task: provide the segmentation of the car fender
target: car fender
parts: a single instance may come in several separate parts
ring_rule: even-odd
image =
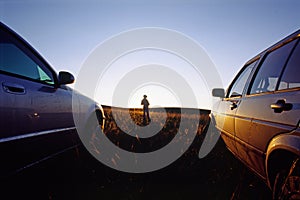
[[[269,165],[269,161],[274,152],[279,151],[285,151],[295,155],[296,156],[300,156],[300,131],[299,122],[298,125],[295,129],[288,133],[283,133],[276,136],[271,140],[268,146],[266,153],[266,158],[265,162],[266,170],[267,180],[269,187],[273,187],[270,179],[270,173],[272,173],[268,170],[271,169]]]
[[[274,151],[279,149],[286,150],[299,156],[300,156],[300,134],[295,135],[293,134],[281,134],[272,139],[267,150],[267,159],[265,160],[268,160],[268,156]]]
[[[82,113],[84,113],[83,126],[84,124],[83,128],[87,128],[84,126],[87,125],[91,119],[91,118],[99,120],[102,120],[101,125],[102,130],[103,128],[105,117],[104,112],[102,106],[95,102],[93,102],[88,108],[87,110]]]
[[[104,120],[105,118],[104,112],[102,106],[88,97],[84,96],[77,92],[73,92],[73,116],[76,127],[80,131],[84,130],[85,127],[89,120],[93,117],[94,119],[101,118],[101,120]],[[104,124],[103,122],[102,125]]]

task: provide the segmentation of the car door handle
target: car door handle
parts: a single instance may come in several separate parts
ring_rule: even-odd
[[[4,82],[3,84],[2,82],[2,86],[5,92],[15,94],[25,94],[26,90],[25,92],[25,87],[21,85],[13,83]]]
[[[230,104],[231,111],[232,110],[237,108],[237,103],[236,102],[232,102],[232,104]]]
[[[281,113],[283,111],[288,111],[292,109],[293,105],[294,104],[288,103],[286,103],[285,100],[281,99],[282,100],[278,100],[275,104],[271,104],[271,108],[273,109],[275,113]]]

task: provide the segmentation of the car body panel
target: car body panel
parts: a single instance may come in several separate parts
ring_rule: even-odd
[[[298,119],[294,116],[300,116],[300,109],[293,109],[289,111],[284,111],[276,114],[270,105],[282,98],[282,93],[275,94],[267,94],[248,97],[241,101],[236,116],[236,142],[237,148],[244,152],[240,153],[243,160],[252,168],[257,169],[258,173],[265,176],[264,163],[265,158],[264,153],[266,150],[271,139],[278,134],[284,132],[288,132],[295,128]],[[299,100],[300,91],[298,91],[298,96],[291,92],[284,93],[286,101],[293,104],[297,104]],[[249,137],[240,137],[244,135]]]
[[[1,97],[0,100],[0,115],[1,125],[0,123],[1,130],[0,134],[1,134],[0,138],[3,138],[17,135],[19,134],[32,132],[33,126],[34,121],[30,119],[30,113],[34,113],[33,109],[30,104],[31,104],[31,99],[26,91],[24,94],[15,94],[9,93],[4,91],[3,86],[4,83],[12,83],[16,84],[13,78],[0,74],[1,85],[0,90]],[[11,123],[12,120],[16,123]]]
[[[234,117],[236,110],[231,110],[230,106],[232,103],[232,102],[224,100],[217,105],[218,109],[217,113],[214,113],[215,120],[217,121],[216,125],[216,128],[224,134],[221,135],[227,147],[235,154],[237,153],[236,145],[235,144],[234,137],[235,137],[233,133],[234,133],[235,125]]]
[[[285,150],[293,155],[299,156],[300,140],[299,132],[300,110],[300,82],[298,74],[300,69],[299,62],[300,43],[298,37],[300,37],[300,30],[297,31],[259,54],[254,58],[247,62],[235,78],[230,85],[224,98],[220,98],[218,103],[213,107],[212,114],[216,121],[216,126],[219,131],[228,149],[247,166],[267,182],[269,177],[267,165],[270,153],[278,149]],[[247,80],[245,78],[242,92],[237,96],[235,95],[240,93],[234,93],[234,86],[238,85],[243,73],[253,62],[257,62],[254,66]],[[257,85],[256,79],[260,80],[263,75],[269,75],[268,79],[262,79],[261,85],[267,89],[257,92],[253,92]],[[290,64],[293,66],[292,71],[287,71]],[[266,71],[267,69],[273,71]],[[233,108],[232,103],[235,104]],[[229,126],[226,122],[230,123]],[[229,95],[234,94],[234,96]]]

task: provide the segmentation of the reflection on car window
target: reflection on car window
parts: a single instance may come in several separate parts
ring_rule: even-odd
[[[36,63],[34,62],[25,54],[18,48],[15,45],[11,44],[0,44],[1,59],[0,64],[0,70],[11,73],[20,75],[34,79],[38,79],[39,77],[38,71],[36,65]]]
[[[1,33],[0,48],[0,70],[4,72],[8,72],[9,73],[18,75],[35,80],[45,82],[49,84],[54,84],[54,80],[50,71],[46,71],[41,68],[37,63],[22,50],[11,41],[7,39],[8,40],[5,40],[5,36],[9,37],[6,35],[2,35]]]
[[[245,86],[249,76],[257,61],[254,62],[247,66],[244,70],[240,75],[231,88],[230,93],[229,91],[228,97],[237,97],[242,96],[243,92]]]
[[[299,76],[300,68],[300,44],[299,42],[288,62],[281,79],[279,86],[279,90],[294,88],[300,87],[300,74]]]
[[[269,53],[263,62],[256,76],[251,88],[250,94],[255,94],[259,93],[275,91],[278,80],[282,70],[284,66],[291,51],[295,44],[295,40]]]
[[[46,74],[46,72],[42,70],[38,65],[37,67],[39,75],[39,80],[45,82],[54,84],[53,80],[50,78],[48,74]]]

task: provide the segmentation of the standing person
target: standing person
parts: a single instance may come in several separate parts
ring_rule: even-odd
[[[151,120],[149,114],[149,106],[150,104],[147,99],[147,95],[142,96],[144,97],[142,101],[141,100],[141,105],[143,105],[143,119],[144,125],[146,122],[150,122]],[[147,120],[146,118],[147,116]]]

